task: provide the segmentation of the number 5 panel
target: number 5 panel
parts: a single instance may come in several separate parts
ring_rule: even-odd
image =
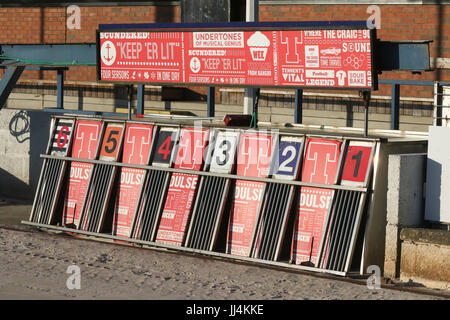
[[[114,180],[118,166],[103,164],[94,164],[90,178],[81,216],[80,230],[95,232],[101,232],[104,223],[106,212],[110,197]],[[104,133],[100,153],[100,160],[110,162],[117,161],[121,151],[125,124],[121,123],[109,122]]]

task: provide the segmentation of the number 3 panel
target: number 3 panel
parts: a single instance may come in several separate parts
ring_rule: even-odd
[[[230,184],[230,179],[224,177],[214,176],[202,176],[200,180],[198,194],[195,204],[191,221],[186,240],[186,246],[192,248],[202,250],[213,250],[217,237],[218,229],[222,219],[223,212],[228,195]],[[215,141],[214,145],[210,144],[212,151],[208,153],[207,163],[210,163],[210,172],[230,174],[233,171],[235,163],[237,144],[239,136],[239,132],[235,131],[223,131],[215,130],[210,141]]]

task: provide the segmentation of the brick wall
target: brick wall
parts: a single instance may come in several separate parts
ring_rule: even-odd
[[[411,5],[379,5],[381,12],[381,29],[377,30],[377,37],[382,40],[434,40],[430,45],[430,57],[450,58],[450,5]],[[367,10],[368,4],[362,5],[260,5],[260,21],[299,21],[322,20],[366,20],[369,16]],[[421,74],[413,74],[409,72],[384,72],[378,79],[392,79],[436,81],[434,80],[450,81],[450,70],[439,70],[431,72],[425,72]],[[432,89],[415,86],[402,86],[402,95],[426,97],[432,97]],[[380,94],[390,94],[391,87],[387,85],[380,85]]]
[[[0,43],[78,43],[95,41],[95,31],[99,24],[115,23],[172,22],[180,22],[180,6],[121,6],[99,7],[81,7],[81,30],[71,30],[66,28],[66,7],[51,7],[41,8],[37,7],[0,8]],[[432,40],[430,57],[450,58],[450,5],[410,5],[380,5],[381,11],[381,28],[378,32],[378,37],[383,40]],[[278,5],[260,4],[260,21],[296,21],[319,20],[365,20],[370,16],[366,13],[367,5]],[[437,80],[450,81],[450,69],[441,69],[437,71],[414,74],[408,72],[387,72],[381,75],[379,79],[428,80]],[[66,79],[70,81],[95,81],[95,67],[73,67],[66,73]],[[402,96],[432,97],[432,88],[402,86]],[[21,79],[55,79],[55,72],[48,72],[26,71]],[[381,85],[379,94],[390,94],[391,86]]]
[[[96,31],[99,24],[126,23],[180,22],[180,8],[176,6],[167,6],[120,6],[98,7],[81,7],[81,29],[68,29],[66,24],[67,18],[66,7],[46,7],[42,8],[30,7],[9,8],[5,7],[0,8],[0,43],[10,44],[15,43],[29,43],[33,44],[46,43],[94,43]],[[86,67],[80,66],[70,68],[65,78],[70,81],[96,81],[95,67]],[[39,79],[56,80],[56,72],[25,71],[20,79]]]

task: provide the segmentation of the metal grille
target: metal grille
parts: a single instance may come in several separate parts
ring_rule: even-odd
[[[110,192],[110,186],[113,180],[116,167],[104,164],[95,164],[91,176],[89,185],[86,196],[87,201],[85,204],[82,212],[80,228],[82,230],[94,232],[100,232],[103,223],[105,207],[109,198]]]
[[[56,159],[44,159],[39,182],[31,213],[30,221],[41,223],[50,224],[52,221],[56,204],[58,199],[58,195],[62,181],[63,176],[67,165],[64,160]],[[74,121],[67,119],[61,119],[53,118],[51,124],[52,130],[47,148],[47,154],[62,156],[66,156],[71,143],[71,134],[73,129]]]
[[[63,172],[63,168],[65,167],[65,161],[57,159],[45,159],[43,163],[41,182],[36,194],[35,203],[33,208],[31,221],[39,223],[50,224],[56,200],[57,200],[57,195],[61,181],[61,176]]]
[[[286,225],[287,213],[290,207],[293,187],[289,185],[269,183],[266,186],[266,191],[264,203],[258,228],[258,232],[257,241],[253,255],[256,258],[267,260],[277,260],[282,238],[284,234],[284,229]]]
[[[220,222],[224,204],[226,200],[226,195],[228,191],[229,183],[229,179],[218,177],[205,177],[207,176],[201,178],[200,187],[198,194],[198,200],[197,207],[192,218],[189,232],[187,238],[186,246],[194,249],[207,250],[211,250],[216,236],[218,223]]]
[[[138,206],[137,215],[133,224],[131,236],[134,239],[149,241],[153,241],[155,231],[159,218],[162,204],[169,180],[170,175],[168,172],[156,170],[148,170],[145,179],[142,192]]]
[[[336,190],[332,206],[330,219],[327,228],[325,244],[322,253],[323,257],[320,266],[325,269],[337,271],[347,271],[348,265],[347,261],[351,254],[352,243],[354,239],[353,235],[358,228],[357,219],[360,209],[360,205],[362,194],[361,192],[342,190]]]

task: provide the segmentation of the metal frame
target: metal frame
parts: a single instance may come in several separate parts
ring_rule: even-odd
[[[285,195],[287,207],[283,209],[283,216],[280,220],[281,234],[272,235],[271,240],[274,236],[278,237],[275,244],[275,254],[275,262],[279,259],[280,249],[286,229],[286,220],[291,209],[293,196],[296,187],[304,186],[329,189],[333,190],[333,198],[336,190],[347,190],[347,192],[356,192],[363,195],[358,210],[357,220],[350,238],[350,247],[346,249],[349,255],[353,253],[355,239],[360,222],[362,206],[365,202],[365,196],[368,191],[368,185],[360,186],[337,185],[342,169],[348,138],[325,135],[294,134],[289,132],[273,133],[268,130],[252,130],[232,129],[233,132],[239,132],[236,145],[236,151],[239,147],[239,135],[245,132],[259,134],[267,134],[273,137],[272,151],[267,176],[263,178],[242,176],[224,173],[205,171],[209,169],[210,161],[214,148],[215,139],[210,137],[216,137],[219,132],[228,130],[225,128],[217,128],[209,131],[210,141],[214,140],[208,147],[206,160],[203,166],[199,171],[193,170],[176,169],[171,167],[178,149],[178,142],[181,129],[185,127],[181,125],[170,125],[133,121],[119,121],[112,119],[95,119],[89,118],[90,121],[95,120],[102,122],[100,138],[96,149],[96,158],[98,158],[102,143],[105,130],[108,123],[124,123],[120,144],[123,145],[123,139],[125,135],[127,123],[141,123],[153,125],[154,132],[158,132],[163,128],[172,128],[177,134],[171,156],[169,167],[158,166],[155,162],[150,165],[136,165],[120,163],[116,161],[110,161],[72,158],[46,154],[40,156],[44,159],[58,159],[66,163],[71,161],[89,163],[96,165],[112,166],[113,171],[117,171],[118,167],[127,167],[145,169],[147,175],[150,170],[165,172],[165,193],[167,193],[167,186],[171,173],[193,174],[202,177],[221,177],[226,179],[225,188],[229,188],[232,180],[240,180],[260,182],[264,182],[263,197],[258,206],[248,257],[243,257],[227,254],[213,252],[219,226],[221,222],[224,206],[224,202],[227,197],[223,192],[220,196],[219,215],[213,219],[209,218],[208,223],[212,224],[213,235],[208,247],[210,251],[187,248],[193,220],[198,203],[198,197],[196,197],[193,215],[190,220],[184,244],[180,247],[174,246],[194,252],[204,252],[210,255],[222,255],[240,259],[253,259],[258,262],[267,260],[255,258],[255,245],[260,232],[261,225],[260,220],[266,197],[268,182],[273,186],[280,184],[289,186],[289,194]],[[343,140],[338,166],[339,170],[335,177],[334,184],[319,184],[283,179],[272,173],[275,159],[279,154],[275,152],[282,136],[293,136],[303,139],[301,150],[297,161],[295,176],[299,175],[305,151],[306,138],[311,137],[329,138],[337,140]],[[161,216],[165,195],[159,200],[158,215],[151,231],[151,237],[149,241],[133,239],[133,231],[137,221],[138,204],[134,213],[132,228],[128,237],[100,234],[102,228],[97,228],[95,236],[115,237],[123,241],[138,243],[137,242],[154,245],[156,233]],[[346,268],[343,272],[330,270],[325,268],[293,265],[302,269],[306,268],[315,271],[344,275],[348,272],[347,268],[351,261],[351,257],[346,259]],[[148,161],[150,163],[155,151],[157,133],[154,133]],[[353,139],[349,140],[373,142],[377,147],[379,139],[367,138]],[[69,228],[64,228],[72,232],[86,234],[91,232],[79,229],[75,231]],[[142,186],[138,201],[142,200],[143,187]],[[83,203],[85,207],[88,192],[86,192]],[[34,222],[29,222],[35,225],[48,226]],[[170,245],[158,244],[164,247],[174,247]],[[200,181],[198,192],[203,185]],[[282,190],[276,186],[278,194]],[[92,180],[92,171],[88,179]],[[237,162],[233,161],[233,168]],[[368,180],[367,176],[365,182],[366,185]]]
[[[343,276],[347,273],[327,270],[298,265],[294,265],[286,263],[266,260],[238,256],[211,251],[200,250],[177,246],[176,246],[149,241],[145,241],[103,234],[85,231],[62,227],[42,224],[27,221],[23,221],[20,223],[39,228],[82,235],[102,239],[106,239],[123,242],[123,241],[153,248],[157,248],[173,250],[204,255],[220,258],[225,258],[261,264],[280,267],[284,267],[288,269],[293,269],[325,273]]]

